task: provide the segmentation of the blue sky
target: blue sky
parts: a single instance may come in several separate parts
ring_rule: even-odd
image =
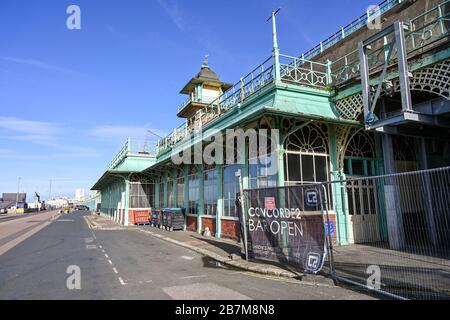
[[[175,0],[74,0],[0,0],[0,192],[16,192],[18,177],[22,177],[20,189],[29,194],[28,201],[33,200],[32,194],[37,190],[45,199],[49,191],[49,178],[53,179],[52,195],[73,195],[76,188],[90,188],[128,137],[144,140],[146,128],[163,135],[168,133],[183,121],[175,116],[178,105],[186,99],[178,93],[187,81],[199,71],[204,55],[209,54],[210,67],[218,73],[223,81],[234,83],[271,54],[271,25],[266,21],[272,9],[282,7],[278,20],[279,45],[282,54],[299,55],[311,48],[365,12],[368,6],[379,1],[353,0],[251,0],[247,1]],[[75,4],[81,8],[81,30],[68,30],[66,26],[67,6]]]

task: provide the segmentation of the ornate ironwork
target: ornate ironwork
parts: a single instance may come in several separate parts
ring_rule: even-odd
[[[373,159],[376,157],[374,136],[372,132],[369,132],[361,128],[362,129],[353,129],[348,140],[345,152],[346,156],[358,158],[368,158]]]
[[[417,71],[413,73],[413,77],[410,79],[410,84],[411,90],[416,91],[421,91],[433,93],[443,97],[450,100],[450,59],[447,59],[431,66]],[[397,92],[400,90],[400,85],[398,79],[394,83],[394,87]]]
[[[341,117],[342,118],[348,120],[356,120],[360,116],[363,111],[363,100],[362,93],[358,93],[345,98],[340,100],[336,102],[336,107]]]
[[[297,130],[288,136],[285,143],[285,149],[288,151],[294,151],[307,153],[322,154],[328,154],[328,138],[327,129],[326,125],[322,124],[310,124],[298,130]]]

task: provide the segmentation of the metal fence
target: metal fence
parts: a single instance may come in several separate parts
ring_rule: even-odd
[[[450,167],[373,177],[356,178],[322,184],[332,188],[336,211],[327,211],[324,219],[327,225],[335,225],[337,229],[328,231],[329,254],[327,270],[335,280],[356,285],[397,298],[408,299],[450,299]]]
[[[308,271],[311,251],[316,252],[316,262],[324,261],[322,272],[337,282],[365,288],[376,293],[399,299],[450,299],[450,167],[379,176],[352,178],[321,183],[243,190],[243,210],[245,218],[240,216],[242,227],[248,234],[247,248],[250,258],[267,259],[283,263],[294,264],[297,268]],[[320,259],[320,238],[327,248],[324,260]],[[408,167],[404,161],[397,163],[399,169]],[[295,233],[297,227],[302,231],[299,235]],[[317,226],[322,227],[324,232],[318,232]]]

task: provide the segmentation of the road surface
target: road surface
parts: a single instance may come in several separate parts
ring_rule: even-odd
[[[340,287],[314,286],[301,284],[295,280],[282,279],[227,269],[204,257],[189,250],[142,233],[130,230],[91,230],[87,225],[83,216],[89,213],[81,211],[69,214],[42,213],[28,217],[0,222],[0,299],[223,299],[227,300],[238,299],[366,299],[370,297]]]

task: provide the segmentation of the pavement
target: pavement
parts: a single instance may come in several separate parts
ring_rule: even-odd
[[[241,257],[241,243],[228,239],[203,236],[197,233],[189,231],[176,231],[170,232],[166,230],[154,227],[146,226],[132,226],[126,227],[115,222],[108,218],[97,215],[90,215],[85,217],[88,223],[92,228],[104,230],[119,230],[123,229],[132,230],[144,233],[186,248],[208,257],[227,266],[234,268],[266,275],[295,279],[300,280],[305,284],[335,286],[332,280],[322,275],[311,275],[300,272],[288,266],[273,262],[259,261],[247,261]]]
[[[247,271],[228,266],[205,255],[148,233],[146,229],[121,227],[109,224],[107,229],[103,230],[100,225],[86,224],[91,216],[88,212],[77,211],[69,214],[42,214],[39,219],[19,220],[0,222],[0,241],[3,246],[7,245],[9,249],[0,254],[0,299],[84,299],[88,300],[131,299],[176,299],[197,300],[201,299],[244,300],[289,299],[300,300],[373,299],[370,296],[340,287],[324,285],[311,285],[294,278],[279,277]],[[27,230],[26,225],[33,226],[32,230]],[[8,233],[11,228],[16,230]]]

